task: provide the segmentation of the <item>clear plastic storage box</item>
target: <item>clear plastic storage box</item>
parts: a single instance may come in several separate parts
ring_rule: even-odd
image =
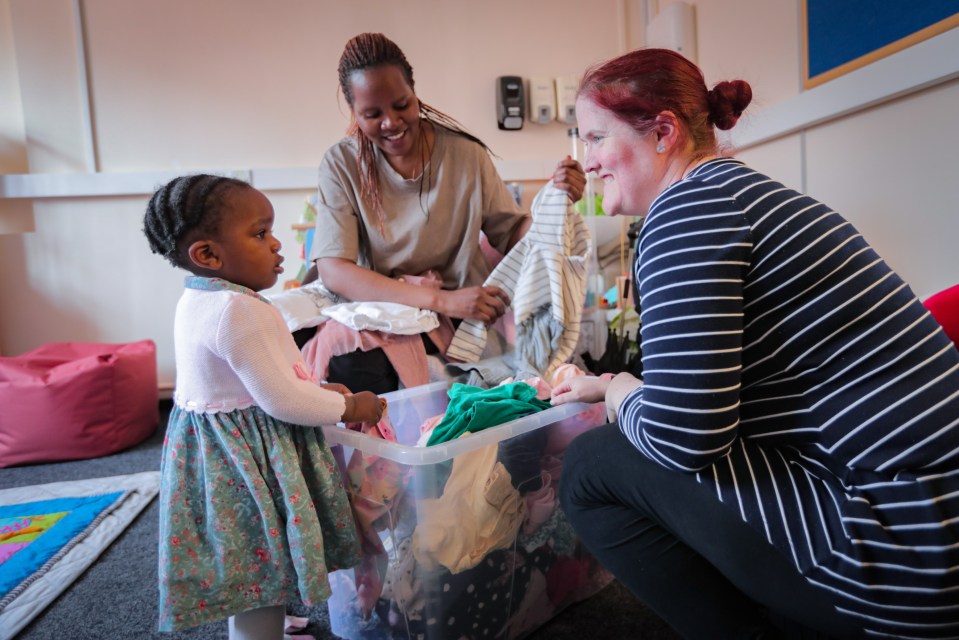
[[[346,639],[517,639],[529,634],[566,607],[595,593],[613,579],[582,547],[557,503],[563,452],[574,436],[605,421],[603,405],[565,404],[430,447],[415,446],[420,437],[420,425],[444,413],[449,401],[445,382],[385,394],[397,442],[340,427],[326,427],[323,431],[342,468],[364,543],[364,560],[358,567],[331,573],[330,621],[333,632]]]

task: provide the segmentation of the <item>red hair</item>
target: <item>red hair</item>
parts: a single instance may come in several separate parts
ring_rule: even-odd
[[[588,69],[582,81],[577,95],[589,99],[597,105],[612,112],[640,133],[649,133],[655,126],[656,116],[665,111],[671,112],[682,122],[697,154],[711,153],[715,150],[716,140],[713,127],[725,130],[733,127],[752,98],[750,85],[742,80],[720,82],[711,90],[707,90],[703,74],[697,66],[681,55],[668,49],[647,48],[633,51]]]

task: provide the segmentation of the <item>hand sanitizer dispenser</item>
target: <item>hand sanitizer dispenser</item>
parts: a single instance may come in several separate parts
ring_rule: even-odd
[[[576,125],[575,101],[578,88],[579,80],[576,76],[570,75],[560,76],[555,79],[555,84],[557,103],[556,119],[561,122],[572,125]]]
[[[522,128],[524,116],[524,88],[522,78],[518,76],[502,76],[497,79],[496,85],[497,117],[499,129],[506,130],[517,130]]]
[[[529,77],[527,96],[529,121],[538,124],[546,124],[554,120],[556,110],[556,99],[554,83],[552,77],[538,76]]]

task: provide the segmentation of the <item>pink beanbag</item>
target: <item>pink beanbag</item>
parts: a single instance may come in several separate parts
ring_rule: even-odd
[[[159,421],[156,348],[151,339],[125,344],[51,343],[16,357],[0,357],[0,467],[34,463],[92,458],[111,454],[139,443],[154,433]]]

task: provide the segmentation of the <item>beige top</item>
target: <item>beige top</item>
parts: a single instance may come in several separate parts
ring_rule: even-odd
[[[445,290],[481,285],[491,271],[480,250],[480,230],[486,234],[492,246],[504,253],[512,233],[527,214],[520,209],[500,178],[487,152],[472,140],[436,125],[435,143],[430,162],[421,178],[406,180],[391,167],[380,151],[376,150],[385,223],[385,237],[380,231],[378,219],[373,207],[362,201],[356,142],[346,137],[328,150],[320,166],[316,232],[309,259],[329,257],[348,259],[390,277],[421,274],[432,268],[441,274]]]

